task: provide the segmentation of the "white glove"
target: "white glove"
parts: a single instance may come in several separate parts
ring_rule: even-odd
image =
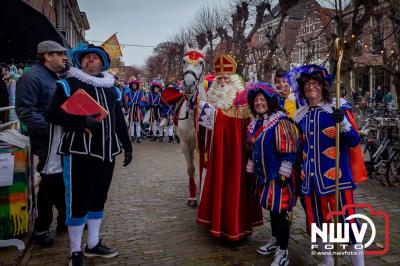
[[[246,172],[252,174],[254,173],[254,164],[253,160],[251,160],[249,159],[246,166]]]

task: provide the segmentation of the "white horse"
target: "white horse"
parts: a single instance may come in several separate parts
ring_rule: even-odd
[[[203,80],[205,73],[205,62],[204,53],[198,49],[190,48],[186,43],[184,50],[183,65],[182,69],[183,79],[183,88],[182,92],[184,96],[181,103],[178,104],[176,116],[178,121],[177,130],[177,134],[180,140],[180,146],[186,160],[187,167],[187,171],[189,178],[189,189],[188,206],[193,207],[197,207],[196,187],[195,174],[194,153],[196,146],[196,137],[194,111],[196,107],[196,102],[197,92],[202,93],[204,92],[203,84]]]

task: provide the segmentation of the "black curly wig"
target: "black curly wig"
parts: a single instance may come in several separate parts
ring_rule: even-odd
[[[278,98],[276,97],[269,97],[263,90],[259,89],[260,90],[256,90],[248,96],[248,101],[250,110],[253,116],[259,115],[255,110],[254,105],[254,101],[256,97],[258,94],[262,94],[265,98],[267,102],[268,107],[267,114],[270,115],[278,111],[282,111],[283,110],[279,104]]]
[[[301,75],[297,80],[299,87],[299,92],[298,96],[300,99],[304,99],[307,103],[309,103],[307,97],[306,99],[304,87],[305,83],[311,80],[315,80],[316,81],[321,85],[322,89],[322,97],[325,102],[330,103],[332,102],[332,97],[329,88],[329,82],[325,79],[324,78],[314,74],[315,75],[302,74]]]

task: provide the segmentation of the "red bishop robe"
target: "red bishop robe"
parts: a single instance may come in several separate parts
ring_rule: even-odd
[[[263,219],[261,206],[257,202],[251,189],[251,179],[246,172],[247,157],[246,154],[246,133],[247,127],[250,121],[248,106],[243,107],[233,107],[226,112],[216,108],[214,113],[215,117],[213,130],[207,129],[208,141],[198,141],[204,143],[209,143],[209,148],[200,146],[200,151],[205,151],[207,159],[200,159],[202,165],[206,164],[206,173],[201,196],[201,200],[196,219],[198,223],[208,225],[214,237],[220,237],[230,241],[236,241],[252,233],[253,227],[263,223]]]

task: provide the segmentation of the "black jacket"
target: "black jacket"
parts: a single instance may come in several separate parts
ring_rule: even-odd
[[[59,107],[69,98],[61,84],[57,83],[56,91],[49,105],[48,111],[46,113],[46,118],[48,122],[63,126],[64,132],[61,137],[59,149],[58,150],[59,154],[85,154],[99,158],[103,160],[112,161],[117,154],[121,153],[120,141],[124,150],[129,152],[133,151],[129,136],[127,127],[122,112],[121,102],[117,100],[119,95],[113,86],[100,86],[93,83],[81,81],[85,78],[92,78],[80,71],[72,68],[72,71],[84,77],[70,77],[66,78],[70,88],[69,96],[73,94],[79,89],[83,89],[109,112],[108,116],[99,123],[94,128],[90,128],[90,133],[85,130],[87,127],[87,116],[69,115]]]
[[[57,74],[45,67],[41,62],[32,67],[30,71],[22,76],[21,76],[16,85],[16,112],[20,121],[27,125],[32,151],[36,155],[43,157],[47,156],[47,152],[49,139],[49,124],[45,120],[44,114],[55,90],[55,83],[58,79]]]

